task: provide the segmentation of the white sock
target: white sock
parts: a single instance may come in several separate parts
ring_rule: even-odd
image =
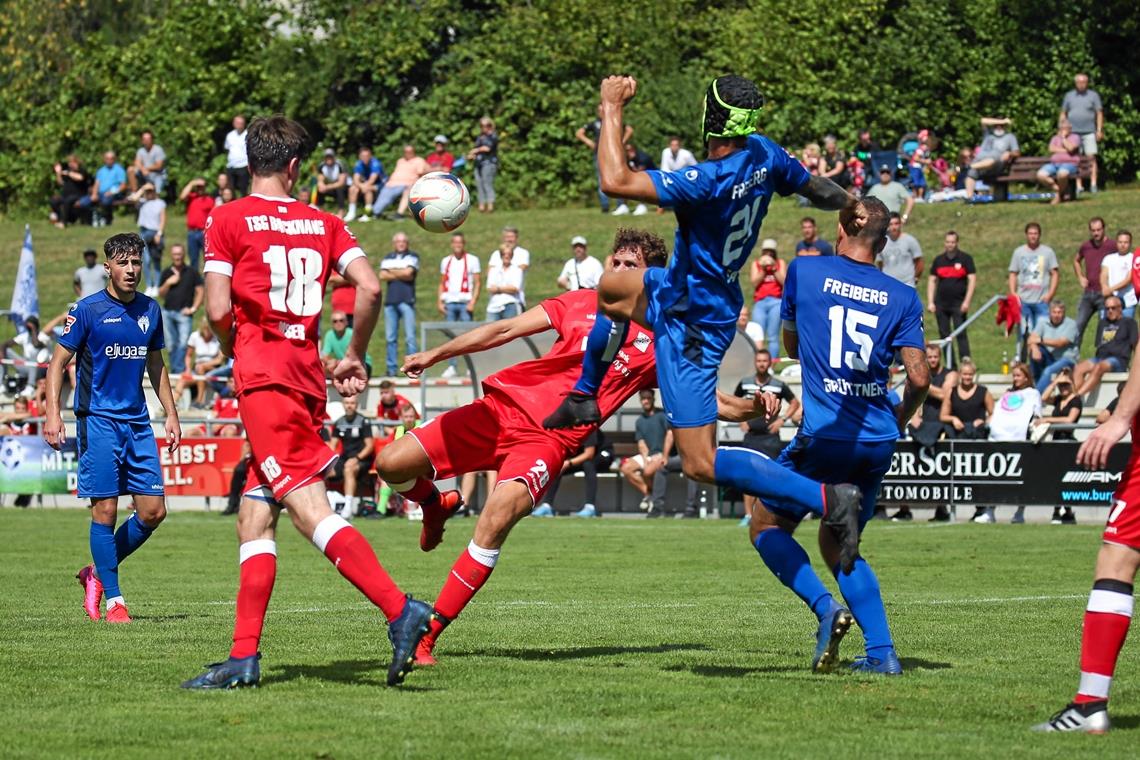
[[[357,497],[353,496],[346,496],[345,511],[346,515],[350,517],[355,515],[356,509]]]
[[[357,208],[357,204],[353,203],[349,203],[348,215],[355,215]]]
[[[115,596],[117,597],[106,598],[106,609],[109,611],[113,606],[118,605],[125,606],[125,602],[123,596]]]
[[[492,568],[496,566],[500,553],[500,549],[487,549],[480,547],[473,540],[469,542],[468,551],[471,557],[484,566]]]

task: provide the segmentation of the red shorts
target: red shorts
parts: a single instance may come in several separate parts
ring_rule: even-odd
[[[250,475],[246,493],[268,488],[279,502],[289,493],[322,477],[323,471],[336,460],[337,456],[321,438],[326,402],[285,387],[262,387],[241,394],[239,411],[252,452]]]
[[[409,432],[423,447],[435,471],[434,478],[442,479],[482,470],[498,470],[498,482],[517,480],[526,486],[534,504],[539,503],[542,495],[559,475],[564,459],[575,450],[576,445],[566,434],[541,428],[515,407],[492,396],[485,396],[474,402],[450,411]]]
[[[1103,537],[1104,542],[1123,545],[1140,550],[1140,448],[1134,446],[1122,476],[1121,482],[1115,492]]]

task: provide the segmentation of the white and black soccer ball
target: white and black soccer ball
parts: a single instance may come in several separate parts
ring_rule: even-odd
[[[5,437],[0,444],[0,462],[6,470],[13,471],[20,467],[25,458],[25,450],[23,445],[18,439],[11,437]]]
[[[409,193],[409,207],[416,222],[426,231],[440,233],[450,232],[458,228],[467,218],[472,198],[467,188],[459,178],[447,172],[431,172],[421,177],[412,187]]]

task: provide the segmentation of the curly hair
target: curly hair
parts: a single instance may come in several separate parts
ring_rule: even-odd
[[[141,257],[146,249],[146,244],[138,234],[133,233],[120,233],[112,236],[105,241],[104,246],[105,257],[110,260],[137,256]]]
[[[615,235],[612,250],[612,254],[624,249],[635,249],[640,251],[645,261],[647,267],[663,267],[667,263],[668,253],[665,242],[661,237],[649,231],[631,228],[619,228]]]
[[[755,83],[748,79],[737,75],[727,75],[716,78],[706,90],[703,132],[706,136],[724,134],[732,113],[726,106],[750,110],[756,110],[763,107],[765,100]]]

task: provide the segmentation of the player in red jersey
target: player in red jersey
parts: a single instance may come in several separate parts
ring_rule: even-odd
[[[476,523],[473,539],[454,564],[435,603],[435,620],[416,652],[416,664],[433,665],[432,650],[439,634],[486,582],[498,560],[500,549],[513,526],[533,509],[556,476],[563,462],[597,426],[551,431],[541,426],[551,399],[565,394],[578,376],[585,343],[598,310],[595,291],[579,289],[547,300],[517,317],[483,325],[434,349],[407,357],[402,371],[414,378],[433,365],[453,357],[497,347],[519,337],[554,329],[559,337],[546,356],[510,367],[485,378],[483,398],[439,416],[383,449],[377,460],[377,472],[396,490],[415,502],[434,493],[432,481],[478,470],[498,470],[498,481]],[[652,334],[648,330],[632,329],[601,384],[598,399],[603,421],[610,416],[632,395],[657,383]],[[617,233],[608,267],[613,272],[664,266],[667,256],[664,241],[653,233],[623,229]],[[420,548],[428,552],[440,543],[448,511],[425,506]]]
[[[1127,383],[1109,420],[1091,433],[1078,451],[1077,463],[1095,470],[1104,470],[1110,451],[1131,428],[1132,438],[1131,453],[1120,483],[1114,494],[1094,572],[1094,581],[1084,616],[1081,648],[1079,685],[1073,701],[1045,722],[1032,727],[1034,731],[1105,733],[1110,727],[1107,705],[1113,674],[1132,619],[1134,581],[1140,566],[1140,416],[1140,367],[1133,362]]]
[[[325,380],[318,350],[318,327],[326,283],[334,269],[356,287],[354,334],[345,356],[333,370],[333,384],[342,395],[356,395],[365,388],[366,374],[362,359],[377,320],[380,303],[379,282],[353,235],[337,217],[312,209],[290,197],[310,142],[301,125],[280,115],[254,120],[246,136],[252,194],[214,209],[206,223],[205,266],[208,317],[225,354],[233,356],[240,415],[252,450],[250,480],[238,513],[240,575],[233,643],[229,658],[183,684],[185,688],[205,689],[256,685],[260,675],[258,646],[276,572],[275,527],[283,504],[296,528],[325,554],[339,572],[386,614],[394,656],[388,671],[388,685],[399,683],[410,669],[415,646],[428,629],[432,608],[403,594],[381,566],[367,540],[329,507],[322,474],[336,459],[320,436],[326,401]]]

